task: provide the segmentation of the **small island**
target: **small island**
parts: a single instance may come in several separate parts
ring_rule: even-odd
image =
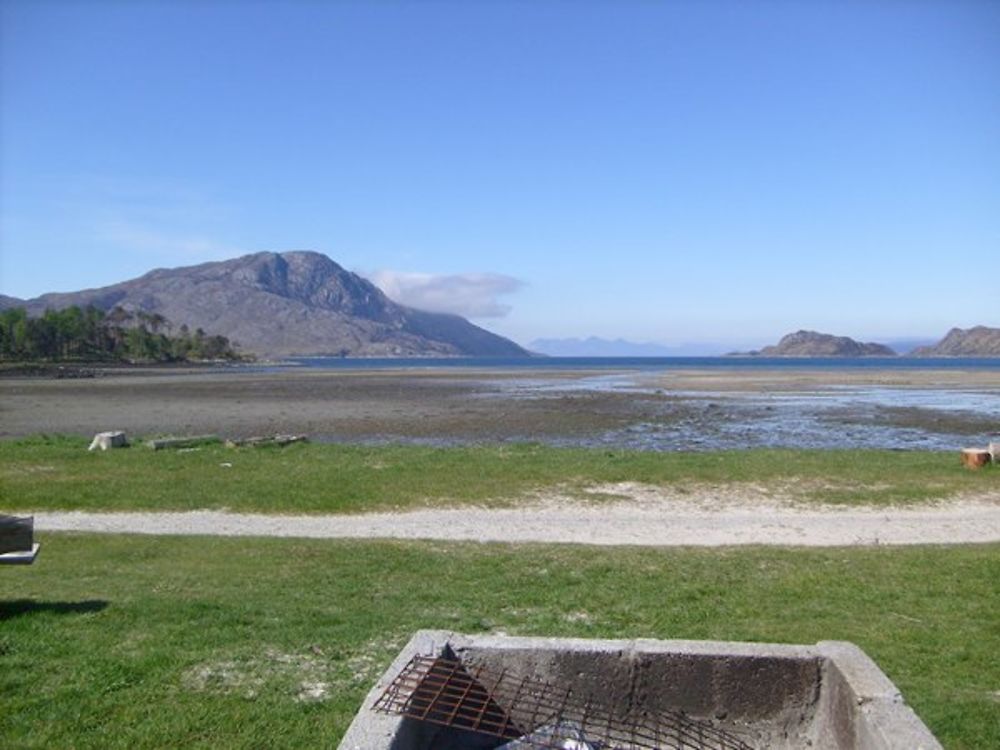
[[[773,357],[894,357],[898,354],[890,347],[877,343],[862,343],[848,337],[840,336],[805,330],[800,330],[785,336],[775,345],[765,347],[758,351],[735,353],[728,356]]]

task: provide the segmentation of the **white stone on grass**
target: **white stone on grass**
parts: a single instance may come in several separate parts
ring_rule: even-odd
[[[124,431],[108,431],[96,434],[93,439],[88,449],[90,451],[99,450],[108,450],[109,448],[124,447],[128,444]]]

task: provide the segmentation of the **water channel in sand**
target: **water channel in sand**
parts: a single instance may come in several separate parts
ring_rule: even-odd
[[[557,393],[586,392],[618,392],[665,395],[683,401],[683,411],[668,402],[656,410],[660,416],[598,435],[555,440],[558,444],[617,447],[655,451],[716,450],[752,447],[863,448],[907,450],[950,450],[968,440],[971,425],[981,425],[989,438],[991,428],[1000,434],[1000,390],[896,387],[859,385],[833,385],[805,390],[743,390],[737,391],[663,390],[652,376],[619,373],[582,378],[570,383],[531,378],[504,381],[496,397],[528,399],[551,397]]]
[[[720,365],[701,369],[672,363],[641,366],[618,362],[579,369],[537,360],[518,365],[494,366],[482,360],[464,366],[434,360],[403,367],[371,361],[336,367],[309,366],[196,369],[112,369],[87,379],[65,380],[40,377],[0,377],[0,438],[58,432],[89,436],[106,429],[123,429],[131,435],[212,433],[232,437],[298,432],[318,441],[374,443],[411,442],[440,445],[534,441],[550,444],[667,451],[700,451],[754,447],[860,448],[949,450],[986,443],[1000,431],[1000,359],[992,365],[927,367],[784,364],[778,367]]]

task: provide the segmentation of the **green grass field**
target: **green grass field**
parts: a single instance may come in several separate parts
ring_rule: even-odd
[[[999,747],[1000,736],[1000,545],[822,550],[762,548],[695,550],[551,546],[42,534],[43,554],[31,568],[0,568],[0,748],[334,747],[367,690],[414,630],[428,628],[554,636],[721,639],[807,643],[832,639],[855,641],[877,661],[939,738],[950,748]],[[715,454],[654,454],[516,445],[455,448],[326,445],[154,452],[142,447],[89,454],[82,438],[40,438],[0,442],[0,511],[226,508],[246,512],[344,513],[426,506],[512,503],[546,488],[572,494],[603,483],[629,481],[687,490],[745,482],[779,489],[804,502],[907,504],[1000,488],[1000,471],[964,471],[953,454],[858,451],[749,451]]]
[[[938,500],[960,493],[1000,489],[1000,471],[989,469],[974,472],[962,469],[956,454],[925,452],[754,450],[717,453],[658,453],[554,448],[533,444],[438,448],[407,445],[378,446],[298,444],[280,448],[227,448],[217,444],[189,452],[151,451],[142,446],[88,454],[83,438],[38,438],[0,443],[0,509],[158,510],[227,509],[246,512],[351,513],[428,505],[509,504],[533,492],[553,488],[569,494],[602,483],[626,481],[671,487],[680,490],[745,482],[776,487],[805,502],[888,505]]]
[[[1000,747],[1000,625],[997,583],[1000,579],[1000,545],[945,548],[665,550],[555,546],[221,539],[45,534],[42,554],[32,568],[0,568],[0,746],[13,748],[334,747],[368,688],[415,629],[432,628],[555,636],[726,639],[802,643],[839,638],[855,642],[877,661],[948,748]]]

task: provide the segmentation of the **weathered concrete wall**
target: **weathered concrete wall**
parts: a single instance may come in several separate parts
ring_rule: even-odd
[[[695,719],[711,720],[716,727],[737,732],[751,745],[770,748],[811,748],[815,750],[934,750],[941,746],[907,706],[893,684],[861,650],[849,643],[823,642],[814,646],[694,641],[558,639],[466,636],[445,631],[419,631],[371,691],[340,745],[341,750],[407,750],[494,747],[500,742],[370,711],[380,694],[415,654],[440,654],[450,650],[466,664],[482,666],[492,671],[506,670],[556,684],[572,681],[575,696],[626,706],[641,705],[651,710],[683,711]]]

